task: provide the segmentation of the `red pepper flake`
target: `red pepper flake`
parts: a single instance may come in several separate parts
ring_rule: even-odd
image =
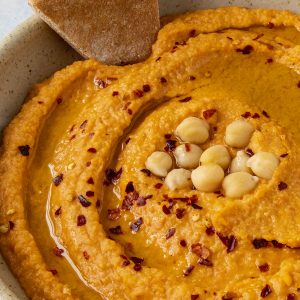
[[[253,245],[255,249],[258,249],[268,247],[269,243],[266,239],[254,239],[252,242]]]
[[[198,259],[197,264],[209,267],[212,267],[213,265],[213,264],[209,259],[199,258],[199,261]]]
[[[217,233],[217,234],[219,238],[222,242],[227,248],[227,253],[229,253],[233,251],[237,246],[237,242],[238,244],[236,237],[234,235],[226,236],[225,236],[221,233]]]
[[[196,254],[199,258],[200,257],[204,259],[206,259],[210,256],[210,252],[208,248],[199,243],[196,243],[191,245],[191,249],[192,253]]]
[[[161,57],[158,57],[156,60],[156,62],[160,61]]]
[[[127,194],[124,199],[122,203],[122,209],[126,210],[130,210],[133,205],[134,201],[135,201],[139,198],[139,194],[135,191],[134,192]]]
[[[57,216],[61,215],[62,211],[62,209],[60,206],[55,212],[55,216]]]
[[[57,247],[57,246],[55,247],[54,247],[53,251],[54,255],[58,257],[62,257],[64,255],[62,255],[64,252],[64,250]]]
[[[79,195],[78,197],[80,204],[84,207],[89,207],[91,204],[91,202],[86,199],[83,195]]]
[[[284,182],[281,181],[278,185],[278,190],[280,191],[284,190],[288,188],[288,185]]]
[[[29,156],[29,154],[30,146],[28,145],[23,145],[25,146],[20,146],[18,147],[19,151],[20,152],[22,156]]]
[[[275,27],[274,23],[270,22],[268,24],[268,28],[273,29]]]
[[[254,113],[252,117],[253,119],[257,119],[261,117],[260,116],[258,113]]]
[[[142,266],[139,264],[135,264],[134,266],[134,270],[137,271],[137,272],[142,270]]]
[[[137,206],[145,206],[147,204],[146,200],[150,199],[154,196],[153,195],[149,195],[145,197],[139,196],[137,200],[136,201]]]
[[[195,37],[196,35],[196,31],[197,30],[194,29],[190,30],[189,35],[189,37]]]
[[[247,155],[249,155],[251,158],[254,154],[255,153],[251,150],[253,149],[247,148],[245,151]]]
[[[195,300],[199,299],[199,294],[192,294],[191,296],[191,300]]]
[[[138,90],[133,91],[135,97],[139,98],[143,97],[144,94],[142,90],[136,89]]]
[[[103,80],[99,78],[95,78],[94,80],[94,84],[101,89],[103,89],[107,87],[108,86],[108,82]]]
[[[110,168],[108,168],[105,172],[106,178],[104,182],[105,185],[108,185],[114,183],[114,184],[120,179],[122,172],[122,168],[121,168],[117,171],[114,170]]]
[[[172,237],[175,233],[176,229],[174,228],[170,228],[167,233],[166,235],[166,239],[168,239]]]
[[[228,293],[222,296],[222,300],[232,300],[237,297],[235,296],[233,296],[232,293]]]
[[[83,251],[83,255],[86,260],[89,260],[90,256],[87,251]]]
[[[63,100],[61,97],[58,97],[56,100],[57,104],[61,104]]]
[[[284,158],[288,156],[288,153],[285,153],[279,156],[282,158]]]
[[[54,269],[50,270],[49,270],[52,274],[54,276],[58,274],[58,271]]]
[[[263,264],[258,267],[261,272],[268,272],[269,270],[269,265],[270,264],[267,263]]]
[[[215,230],[213,226],[209,226],[211,227],[207,227],[205,231],[208,236],[211,236],[215,234]]]
[[[187,97],[185,98],[184,98],[180,100],[178,101],[182,103],[188,102],[193,98],[191,97]]]
[[[193,81],[197,79],[196,78],[195,76],[189,76],[189,80]]]
[[[55,186],[59,186],[60,184],[63,180],[63,174],[62,173],[53,178],[53,182]]]
[[[131,181],[126,185],[125,192],[126,194],[131,193],[135,190],[134,187],[133,182]]]
[[[167,215],[171,214],[171,212],[169,208],[165,205],[163,205],[162,210],[166,215]]]
[[[195,203],[194,202],[191,206],[195,209],[201,210],[204,208],[202,207]]]
[[[270,118],[269,114],[264,110],[263,109],[262,113],[266,118]]]
[[[182,219],[184,216],[186,210],[183,208],[177,208],[176,211],[176,216],[178,219]]]
[[[184,239],[180,241],[180,245],[183,247],[186,247],[187,245],[186,241]]]
[[[276,248],[281,249],[285,247],[285,245],[281,243],[277,242],[279,241],[273,240],[271,242],[274,248]]]
[[[207,109],[209,110],[205,110],[203,113],[204,120],[205,118],[206,120],[211,118],[217,111],[216,109]]]
[[[236,49],[236,52],[240,52],[244,55],[247,55],[251,53],[254,49],[252,45],[248,45],[246,46],[242,49]]]
[[[129,265],[130,263],[130,261],[128,260],[124,260],[122,263],[122,267],[125,267]]]
[[[134,257],[130,257],[130,260],[135,264],[141,264],[145,261],[144,260],[143,258],[136,257],[132,256]]]
[[[112,96],[114,97],[119,95],[119,92],[117,91],[113,91]]]
[[[145,84],[144,86],[143,84],[143,92],[146,92],[144,93],[149,92],[150,92],[151,88],[149,84]]]
[[[91,153],[95,153],[98,151],[94,148],[89,148],[87,151]]]
[[[289,293],[291,294],[288,294],[286,299],[289,300],[296,300],[296,295],[293,293]]]
[[[127,109],[127,113],[130,115],[132,115],[133,112],[132,109]]]
[[[270,64],[274,62],[275,61],[271,58],[267,59],[267,62],[266,63]]]
[[[157,189],[159,189],[164,185],[162,183],[158,183],[153,186]]]
[[[77,218],[77,226],[82,226],[86,224],[86,219],[84,215],[79,215]]]
[[[91,162],[89,160],[87,163],[86,161],[86,165],[88,168],[91,164]]]
[[[175,47],[174,45],[170,52],[173,53],[178,49],[178,46],[175,45]]]
[[[191,145],[187,143],[183,145],[185,145],[185,148],[186,152],[190,152],[191,148]]]
[[[88,184],[92,184],[93,186],[94,182],[94,181],[92,177],[90,177],[87,181]]]
[[[116,208],[114,209],[108,209],[108,219],[111,220],[115,220],[119,219],[121,215],[121,211],[120,208]]]
[[[140,227],[143,223],[143,218],[141,217],[137,219],[136,222],[130,224],[130,227],[132,231],[133,232],[135,233],[139,231]]]
[[[160,80],[160,81],[162,84],[167,83],[167,79],[165,77],[161,77]]]
[[[251,113],[250,112],[246,112],[241,115],[243,118],[247,118],[251,117]]]
[[[76,138],[76,134],[75,134],[70,137],[70,141]]]
[[[11,221],[9,221],[9,229],[12,230],[15,228],[15,223]]]
[[[88,122],[88,120],[86,120],[80,125],[80,129],[84,129],[86,126]]]
[[[169,140],[167,139],[171,139],[172,135],[173,134],[166,134],[164,135],[165,139]]]
[[[184,270],[183,273],[184,276],[189,276],[193,270],[195,268],[193,267],[195,266],[191,265],[187,267],[188,268]]]
[[[87,191],[86,194],[87,197],[93,197],[94,195],[94,191]]]
[[[151,171],[147,169],[141,169],[140,171],[144,173],[145,174],[147,174],[145,175],[149,177],[151,175]]]
[[[262,289],[261,293],[261,297],[264,298],[271,294],[272,292],[272,291],[269,285],[268,284]]]
[[[112,228],[109,228],[109,230],[112,234],[116,234],[117,235],[123,234],[122,229],[120,225],[117,226]]]
[[[174,140],[167,140],[166,143],[166,147],[165,145],[164,149],[166,152],[170,152],[174,151],[176,147],[176,142],[178,141]]]
[[[45,102],[41,101],[38,101],[38,104],[43,104]]]
[[[96,203],[96,208],[99,208],[100,206],[100,200],[97,200]]]

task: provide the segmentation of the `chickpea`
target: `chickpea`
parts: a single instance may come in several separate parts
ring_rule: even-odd
[[[235,198],[239,198],[252,191],[257,185],[259,180],[258,177],[252,175],[246,172],[235,172],[237,173],[228,174],[230,175],[226,176],[223,182],[222,186],[224,190],[225,194],[226,197]]]
[[[199,160],[202,153],[202,149],[198,146],[193,144],[183,144],[175,148],[174,154],[176,161],[177,165],[180,167],[187,168],[189,169],[197,167],[199,164]]]
[[[206,142],[209,137],[209,124],[205,121],[201,119],[194,117],[189,117],[185,119],[176,127],[175,134],[184,142],[197,144],[201,144],[205,142]]]
[[[165,179],[165,183],[167,187],[171,190],[181,189],[188,188],[192,188],[191,175],[191,171],[181,168],[179,169],[174,169],[168,173]]]
[[[165,177],[172,167],[172,159],[167,153],[159,151],[156,151],[151,154],[147,159],[145,163],[146,168],[150,170],[153,174],[158,176],[161,177]]]
[[[206,164],[208,165],[200,166],[196,169],[192,171],[191,177],[193,184],[196,188],[198,190],[202,192],[213,192],[217,190],[221,185],[222,181],[224,177],[224,172],[222,168],[218,165],[216,164]]]
[[[250,157],[250,156],[245,153],[246,152],[242,150],[237,152],[236,157],[234,157],[231,163],[230,169],[230,173],[241,172],[246,172],[250,173],[251,171],[249,167],[247,167],[247,163]]]
[[[222,145],[215,145],[211,147],[210,147],[203,152],[200,158],[200,161],[201,165],[212,164],[216,164],[220,166],[224,169],[228,168],[228,167],[230,163],[231,157],[226,147]]]
[[[244,120],[236,120],[229,124],[226,129],[225,136],[225,141],[227,145],[233,147],[238,148],[242,148],[246,147],[249,143],[252,135],[254,131],[255,130],[253,125],[248,122]]]
[[[254,174],[262,178],[267,179],[271,179],[273,175],[274,171],[275,171],[279,164],[279,160],[276,156],[275,154],[268,152],[258,152],[250,158],[249,159],[246,166],[250,167]]]

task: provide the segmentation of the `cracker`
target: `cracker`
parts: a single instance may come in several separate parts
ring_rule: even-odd
[[[149,56],[151,52],[151,47],[156,38],[157,33],[160,27],[158,1],[156,0],[48,0],[29,0],[29,3],[45,22],[49,25],[83,56],[87,58],[94,58],[107,64],[121,64],[134,63],[143,60]]]

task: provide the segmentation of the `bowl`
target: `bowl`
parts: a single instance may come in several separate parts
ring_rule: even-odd
[[[38,17],[34,16],[21,24],[0,43],[0,80],[1,84],[0,91],[0,132],[8,123],[19,110],[27,94],[35,83],[40,82],[48,77],[56,71],[77,60],[81,60],[83,58],[76,52],[72,48],[41,20]],[[243,6],[252,8],[257,7],[279,9],[286,9],[300,13],[300,2],[296,0],[211,0],[160,0],[160,9],[161,15],[173,14],[195,9],[212,8],[223,6]],[[16,280],[11,273],[0,255],[0,300],[23,300],[28,299]]]

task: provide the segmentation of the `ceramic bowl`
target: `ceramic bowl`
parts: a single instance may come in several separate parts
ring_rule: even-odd
[[[47,78],[56,71],[77,60],[83,59],[79,55],[53,31],[42,21],[37,17],[31,17],[19,26],[5,39],[0,44],[0,132],[18,111],[27,94],[33,85]],[[300,2],[297,0],[207,0],[160,0],[160,11],[162,15],[184,12],[190,10],[223,6],[238,6],[286,9],[300,13]],[[8,269],[0,254],[0,300],[23,300],[27,298],[16,280]]]

